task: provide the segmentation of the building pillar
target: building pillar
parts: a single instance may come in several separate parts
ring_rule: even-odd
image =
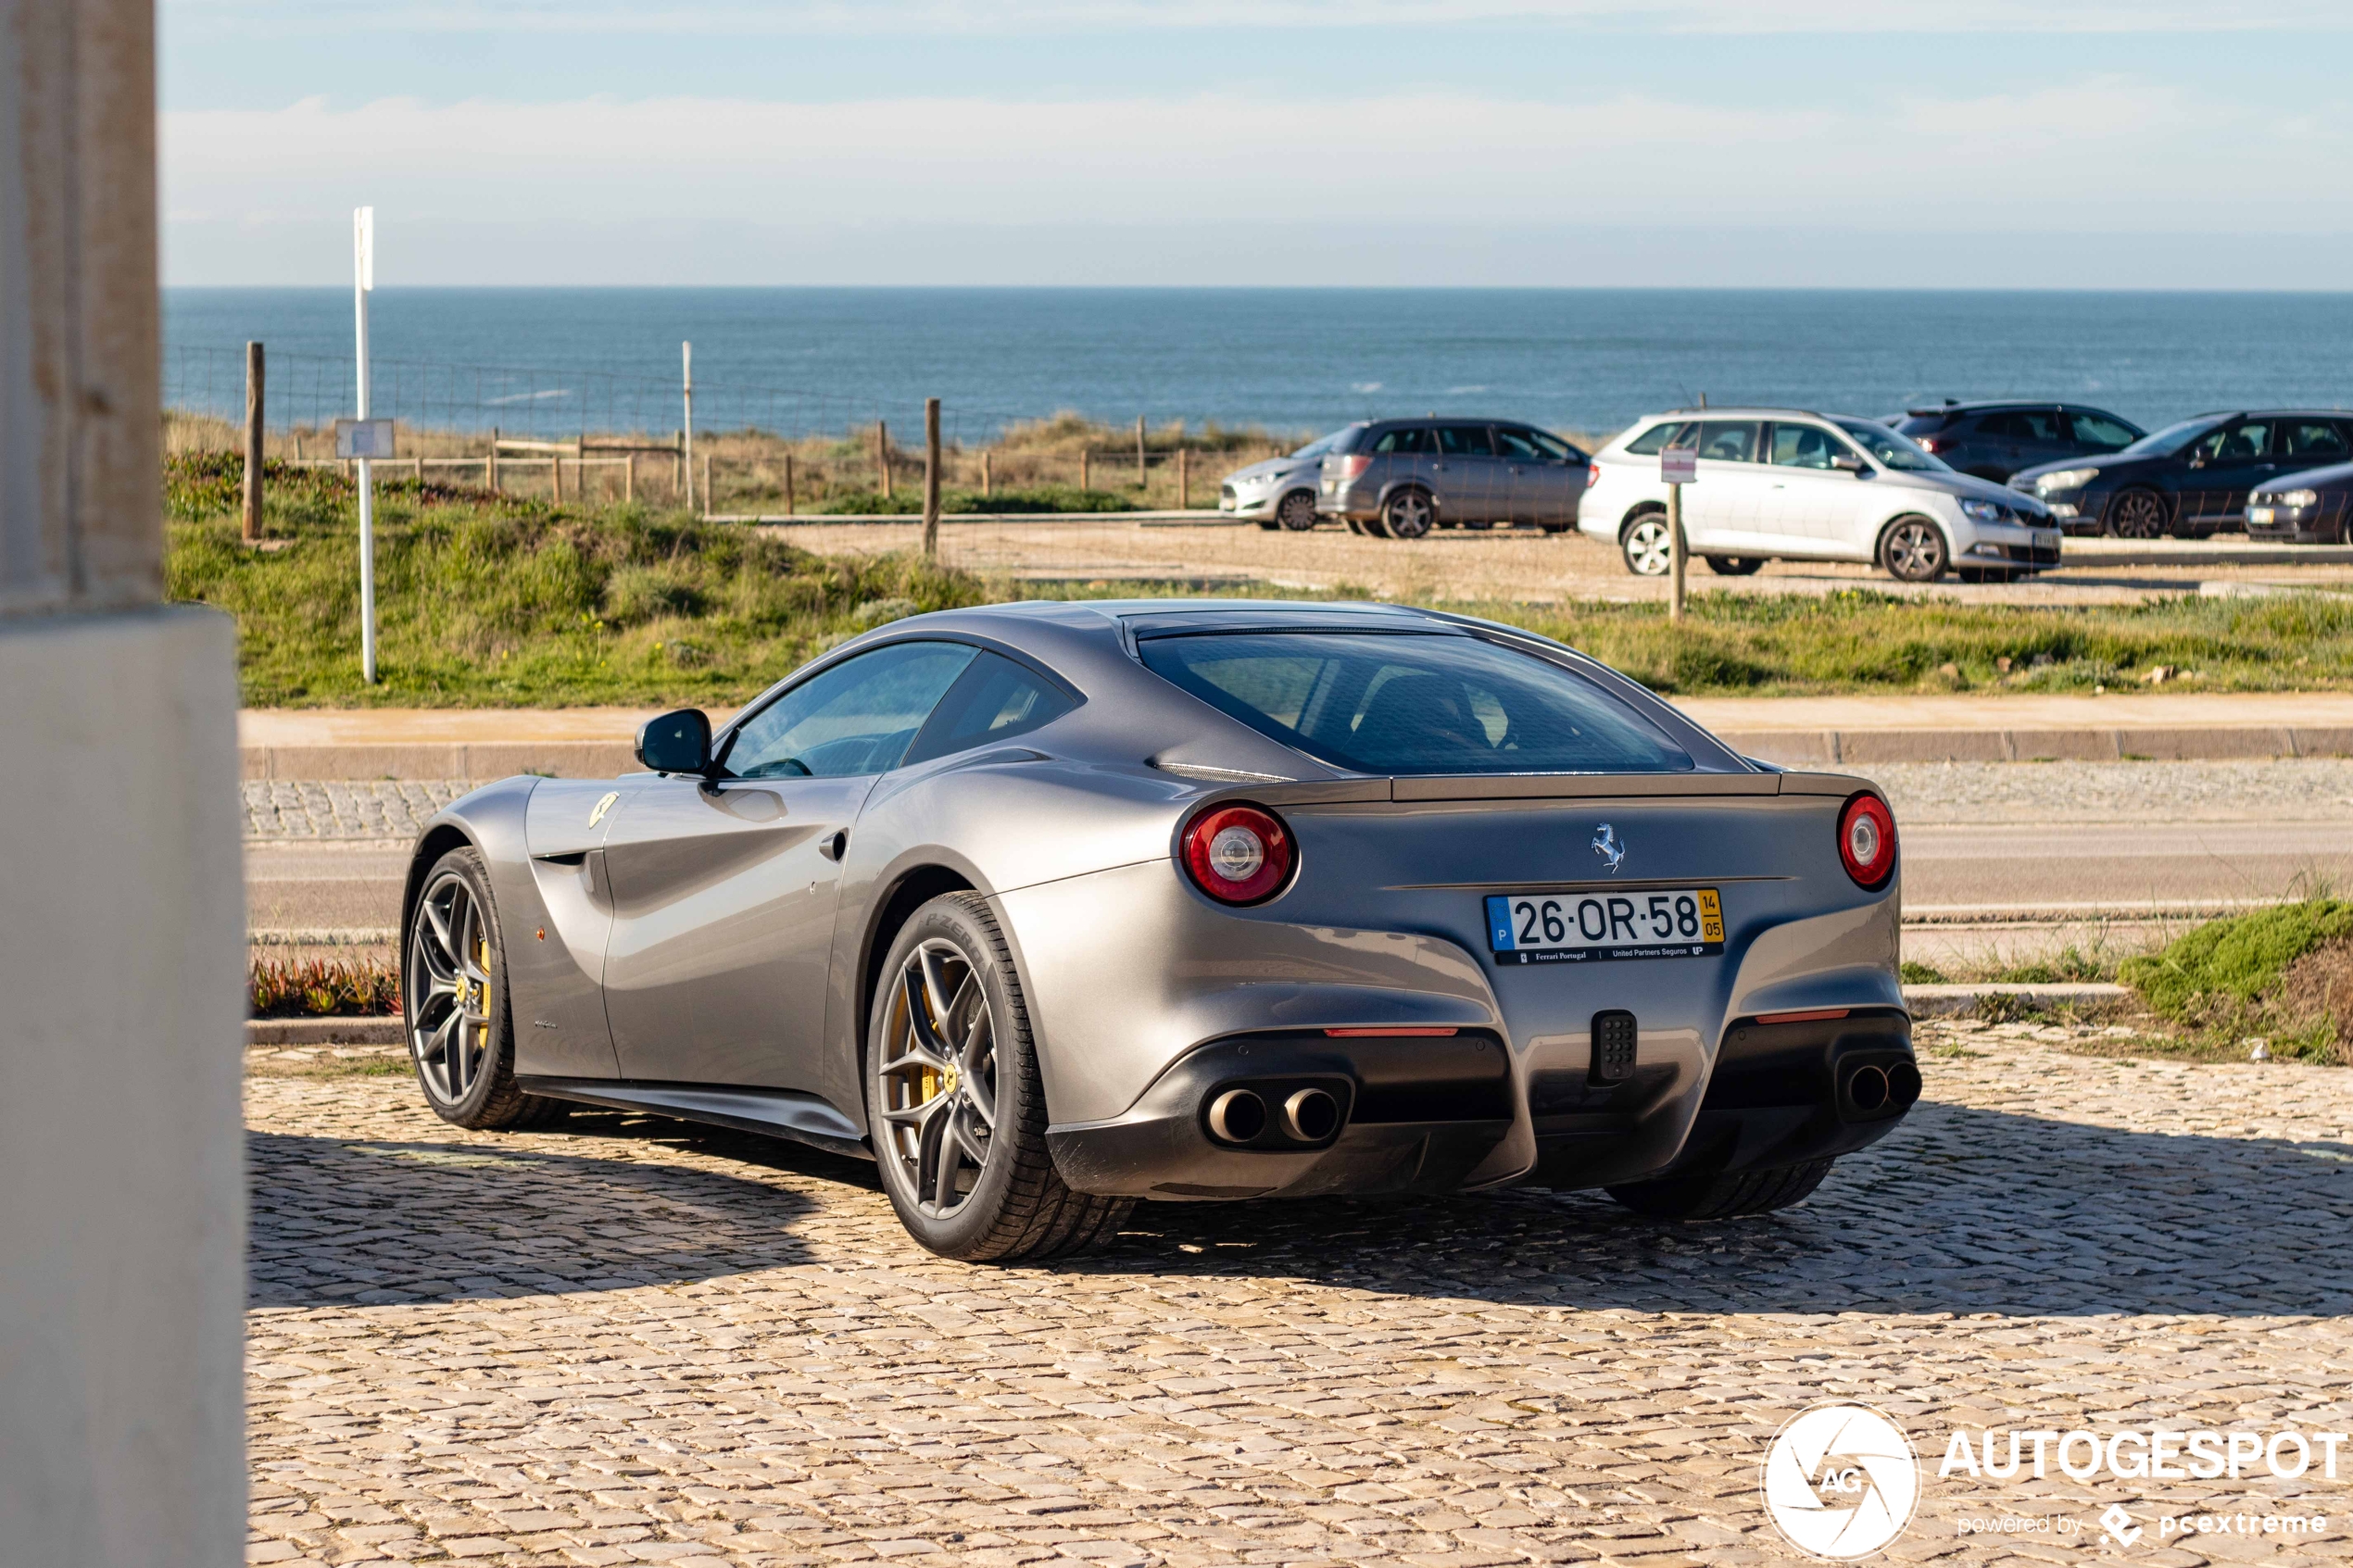
[[[0,1568],[225,1568],[243,1560],[243,1148],[238,1097],[244,999],[233,633],[225,617],[162,604],[153,24],[151,0],[0,0]]]

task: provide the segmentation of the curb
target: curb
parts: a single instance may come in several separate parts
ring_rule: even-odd
[[[1992,997],[2008,997],[2047,1008],[2066,1006],[2110,1006],[2134,999],[2136,994],[2128,986],[2111,984],[2087,983],[2043,985],[1992,983],[1908,985],[1902,988],[1906,1007],[1915,1018],[1950,1016],[1972,1012],[1982,999]]]
[[[403,1023],[397,1017],[327,1017],[247,1020],[245,1026],[245,1043],[248,1047],[340,1045],[401,1045]]]

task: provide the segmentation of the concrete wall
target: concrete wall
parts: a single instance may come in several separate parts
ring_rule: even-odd
[[[243,1558],[243,1145],[237,1102],[243,960],[233,631],[217,614],[160,606],[153,16],[147,0],[0,1],[0,1568],[226,1568]]]

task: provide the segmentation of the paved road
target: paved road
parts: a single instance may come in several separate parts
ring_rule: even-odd
[[[1424,1201],[1146,1207],[1109,1256],[1051,1268],[978,1269],[931,1259],[905,1242],[863,1166],[757,1139],[597,1112],[531,1135],[469,1135],[431,1118],[403,1078],[249,1078],[254,1189],[248,1369],[255,1562],[661,1562],[681,1568],[896,1560],[928,1564],[1506,1563],[1587,1561],[1741,1564],[1795,1561],[1766,1524],[1755,1478],[1770,1434],[1810,1402],[1865,1399],[1904,1422],[1926,1463],[1919,1513],[1892,1561],[2033,1562],[2098,1557],[2102,1508],[2322,1512],[2321,1538],[2237,1538],[2192,1554],[2143,1539],[2133,1562],[2353,1562],[2353,1478],[2192,1482],[1938,1479],[1953,1428],[2352,1431],[2353,1073],[2278,1064],[2197,1066],[2061,1055],[2023,1026],[1924,1026],[1929,1098],[1894,1136],[1843,1164],[1808,1205],[1767,1220],[1656,1228],[1592,1196],[1521,1192]],[[2074,1539],[1957,1540],[1959,1518],[2058,1515],[2082,1528]]]

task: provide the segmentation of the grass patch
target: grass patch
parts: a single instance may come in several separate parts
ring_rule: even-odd
[[[219,605],[239,621],[245,702],[257,706],[546,706],[693,703],[719,709],[743,701],[833,641],[898,615],[1037,595],[1034,590],[900,556],[820,558],[746,527],[623,504],[585,508],[405,479],[378,484],[379,684],[359,681],[354,485],[334,470],[271,466],[266,522],[274,547],[258,552],[238,543],[239,458],[191,452],[166,462],[169,596]],[[1910,599],[1857,588],[1818,597],[1700,593],[1680,630],[1657,604],[1447,604],[1569,642],[1663,693],[1703,696],[1939,690],[2072,691],[2133,684],[2142,671],[2171,665],[2192,690],[2353,689],[2353,596],[2173,597],[2141,605],[2045,608]],[[1134,504],[1118,493],[1047,485],[988,497],[992,508],[1100,509]],[[857,498],[894,516],[916,501]],[[1362,598],[1364,590],[1343,587],[1324,597]],[[1095,596],[1076,585],[1056,596]]]
[[[2129,959],[2120,968],[2120,978],[2139,992],[2154,1011],[2218,1046],[2260,1036],[2273,1056],[2339,1063],[2353,1060],[2353,902],[2322,897],[2208,922],[2184,935],[2156,954]]]

